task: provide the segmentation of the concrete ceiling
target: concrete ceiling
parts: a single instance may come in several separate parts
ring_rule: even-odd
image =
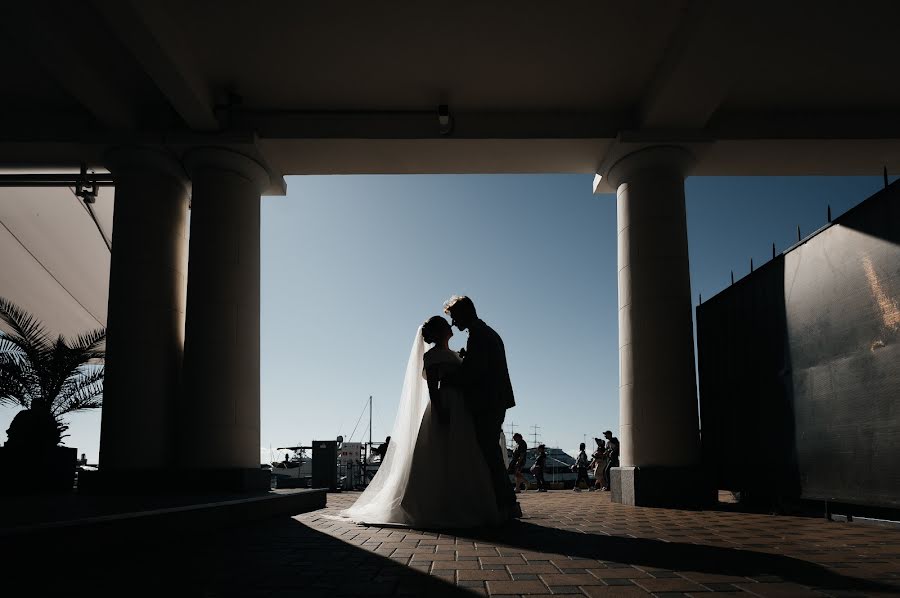
[[[283,2],[135,0],[5,2],[0,49],[6,58],[0,98],[0,166],[69,166],[83,162],[102,167],[102,154],[112,145],[149,142],[178,153],[197,144],[225,145],[252,155],[268,167],[277,193],[282,175],[327,173],[565,172],[594,173],[613,155],[650,143],[687,143],[698,153],[694,174],[873,174],[900,171],[900,83],[893,72],[898,60],[894,31],[900,19],[900,3],[655,1],[517,2]],[[453,120],[452,132],[441,135],[436,109],[448,104]]]

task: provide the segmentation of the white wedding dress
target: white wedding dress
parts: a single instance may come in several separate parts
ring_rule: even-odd
[[[455,352],[435,347],[425,353],[420,328],[416,335],[409,361],[400,402],[387,454],[373,480],[354,505],[340,514],[360,523],[396,525],[425,528],[463,528],[497,524],[503,521],[498,510],[486,463],[477,443],[470,413],[464,404],[462,394],[452,387],[443,387],[441,393],[441,414],[432,407],[423,368],[436,365],[443,371],[451,371],[459,367],[461,360]]]

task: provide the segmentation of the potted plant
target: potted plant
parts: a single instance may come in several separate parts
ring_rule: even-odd
[[[22,408],[12,421],[7,432],[8,440],[0,452],[0,474],[6,478],[5,487],[14,492],[45,491],[70,491],[73,485],[77,450],[60,446],[67,428],[62,416],[77,411],[102,407],[106,330],[102,328],[90,331],[71,339],[60,335],[54,339],[38,319],[7,299],[0,297],[0,404]]]

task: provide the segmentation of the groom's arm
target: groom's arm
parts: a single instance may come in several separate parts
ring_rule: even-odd
[[[458,380],[460,385],[464,387],[476,385],[483,382],[490,371],[490,357],[489,348],[486,344],[482,335],[471,335],[468,342],[466,354],[459,372]]]

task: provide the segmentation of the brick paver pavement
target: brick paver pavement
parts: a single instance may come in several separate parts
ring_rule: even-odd
[[[446,532],[360,526],[323,517],[352,504],[357,494],[330,495],[328,509],[295,517],[300,522],[331,537],[478,594],[489,595],[667,596],[737,594],[764,596],[824,596],[900,595],[900,530],[826,521],[822,519],[740,513],[731,511],[697,511],[637,508],[610,503],[609,493],[557,492],[520,494],[525,519],[498,529]]]
[[[831,522],[819,519],[717,511],[695,511],[637,508],[611,504],[607,493],[553,491],[520,495],[525,518],[498,528],[449,532],[361,526],[325,517],[351,505],[359,493],[329,494],[329,508],[288,518],[279,518],[201,536],[173,533],[159,545],[138,537],[124,546],[79,546],[75,549],[44,547],[39,551],[19,550],[21,561],[4,559],[3,595],[76,595],[229,596],[282,598],[292,596],[513,596],[570,595],[600,597],[627,596],[827,596],[900,595],[900,530]],[[23,581],[13,574],[24,572],[26,563],[37,564],[40,572],[27,578],[27,588],[5,593]]]

